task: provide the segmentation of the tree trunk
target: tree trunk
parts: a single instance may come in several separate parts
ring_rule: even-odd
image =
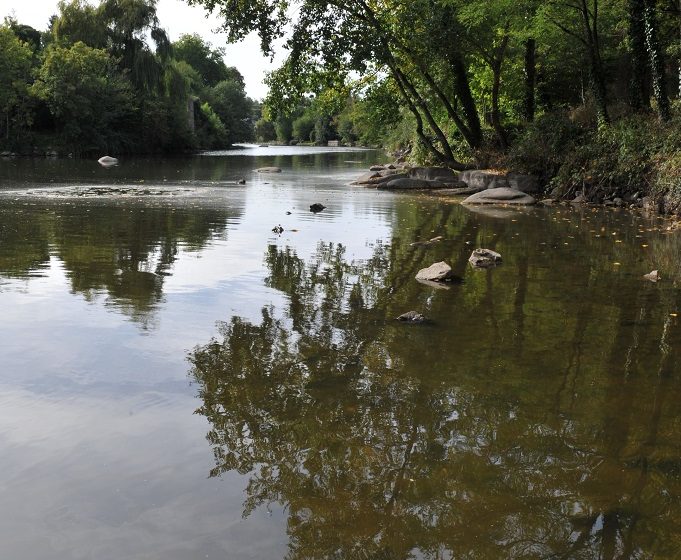
[[[667,93],[664,54],[659,42],[657,34],[657,24],[654,4],[652,0],[644,0],[644,15],[645,35],[649,58],[653,85],[653,92],[657,102],[659,117],[664,121],[669,121],[671,117],[669,101]]]
[[[632,73],[629,92],[630,102],[633,109],[637,111],[649,106],[648,97],[646,93],[645,80],[646,56],[646,38],[644,20],[644,16],[645,0],[629,0],[629,28],[628,32],[631,51],[631,61]]]
[[[598,0],[593,0],[593,9],[590,10],[586,0],[581,0],[581,11],[585,34],[585,42],[588,54],[590,66],[591,84],[596,103],[597,113],[597,117],[599,126],[610,122],[607,106],[607,90],[604,72],[600,52],[600,45],[598,31]]]
[[[501,80],[501,76],[504,58],[509,39],[509,35],[504,35],[499,46],[496,50],[495,57],[492,65],[493,75],[492,100],[491,122],[499,141],[501,147],[505,149],[508,145],[505,131],[501,123],[499,104]]]
[[[405,87],[402,82],[400,74],[395,71],[392,67],[393,77],[403,98],[404,98],[417,123],[416,132],[419,139],[424,146],[435,158],[439,162],[444,164],[445,158],[444,154],[438,151],[430,140],[425,134],[423,130],[423,120],[417,108],[414,104]]]
[[[524,101],[523,105],[525,121],[530,122],[534,121],[536,103],[535,98],[536,72],[536,39],[530,38],[525,41],[524,74]]]
[[[454,77],[453,85],[455,94],[461,105],[464,118],[471,135],[470,147],[474,149],[481,147],[483,139],[482,136],[482,129],[476,104],[471,91],[466,67],[459,53],[450,55],[449,61]]]
[[[431,129],[438,139],[442,147],[444,154],[448,161],[446,163],[456,168],[463,168],[462,164],[456,160],[446,136],[435,120],[426,102],[407,77],[397,66],[396,70],[404,86],[414,99],[416,103],[420,108]]]

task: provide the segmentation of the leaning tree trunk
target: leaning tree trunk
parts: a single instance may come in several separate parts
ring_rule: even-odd
[[[646,92],[645,76],[647,56],[646,51],[646,38],[644,18],[645,4],[645,0],[629,0],[628,8],[629,12],[629,28],[628,30],[631,53],[631,64],[632,72],[629,91],[630,104],[635,111],[639,111],[645,107],[649,107],[648,96]]]
[[[660,45],[657,34],[657,24],[654,4],[652,0],[644,0],[644,14],[645,34],[651,70],[653,86],[653,90],[657,103],[659,116],[664,121],[669,121],[671,117],[669,100],[667,95],[665,65],[664,60],[664,53]]]
[[[530,123],[534,120],[536,103],[535,99],[536,73],[536,39],[530,38],[525,41],[524,74],[524,90],[523,109],[525,120]]]
[[[463,115],[471,135],[470,147],[474,149],[481,147],[483,140],[481,124],[475,100],[472,93],[466,67],[459,53],[449,56],[449,62],[454,76],[453,85],[455,94],[461,106]]]

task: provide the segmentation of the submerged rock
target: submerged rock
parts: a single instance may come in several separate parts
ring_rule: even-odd
[[[494,251],[487,249],[477,249],[472,252],[468,262],[475,268],[487,268],[495,266],[503,261],[500,254]]]
[[[442,260],[441,262],[435,263],[427,268],[419,270],[415,278],[420,281],[443,282],[456,280],[460,280],[453,272],[450,266]]]
[[[314,213],[318,213],[322,211],[326,208],[325,206],[319,203],[315,203],[311,205],[310,206],[310,211]]]
[[[280,234],[284,232],[284,228],[283,228],[280,223],[279,225],[272,228],[272,232],[276,234]]]
[[[281,173],[282,169],[278,167],[262,167],[264,168],[259,168],[255,170],[256,172],[261,173]]]
[[[497,204],[520,205],[532,205],[537,202],[533,197],[523,192],[507,187],[501,187],[484,190],[465,199],[461,204]]]
[[[423,323],[427,321],[426,317],[416,311],[409,311],[397,317],[398,321],[416,324]]]

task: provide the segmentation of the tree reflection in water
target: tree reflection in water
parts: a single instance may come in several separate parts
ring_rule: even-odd
[[[672,558],[678,552],[681,486],[676,414],[671,399],[680,396],[675,359],[681,341],[666,312],[677,304],[641,284],[624,298],[622,283],[600,283],[603,265],[598,258],[577,260],[569,269],[580,281],[560,294],[542,294],[567,271],[545,265],[560,258],[526,249],[539,241],[529,237],[516,255],[518,265],[467,276],[463,289],[432,293],[412,282],[415,257],[407,243],[377,244],[370,261],[348,263],[342,246],[321,242],[313,259],[306,263],[288,248],[269,247],[265,257],[270,274],[266,283],[288,295],[288,310],[263,307],[260,325],[235,317],[219,326],[219,337],[190,352],[191,373],[203,405],[196,411],[212,424],[207,437],[215,456],[214,478],[232,470],[249,476],[244,515],[265,504],[278,503],[288,508],[289,558]],[[433,327],[408,328],[394,323],[394,304],[419,300],[439,322]],[[464,220],[456,231],[470,233],[472,224]]]

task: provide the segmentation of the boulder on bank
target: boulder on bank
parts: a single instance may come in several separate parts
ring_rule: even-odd
[[[429,181],[438,181],[442,183],[451,183],[458,182],[459,178],[458,173],[448,168],[440,167],[414,167],[409,170],[409,175],[411,178]]]
[[[460,173],[458,178],[470,187],[474,187],[483,190],[491,188],[508,187],[509,183],[505,175],[501,173],[490,170],[468,170]]]
[[[459,179],[468,185],[469,187],[481,190],[504,187],[509,187],[527,193],[536,194],[541,191],[539,179],[533,175],[510,172],[506,174],[491,170],[468,170],[459,174]]]
[[[415,278],[420,281],[443,282],[457,280],[458,278],[453,272],[450,266],[442,260],[441,262],[435,263],[427,268],[419,270]]]
[[[446,188],[441,190],[438,194],[446,196],[469,196],[475,194],[485,189],[478,187],[463,186],[456,188],[451,188],[450,189],[448,185]],[[460,184],[465,185],[465,182]]]
[[[541,188],[539,178],[533,175],[510,172],[506,175],[506,179],[510,187],[528,194],[537,194],[541,192]]]
[[[472,252],[468,262],[475,268],[489,268],[501,263],[502,262],[502,258],[500,254],[494,251],[487,249],[477,249]]]
[[[445,185],[436,181],[427,181],[425,180],[407,177],[400,178],[392,178],[389,182],[385,182],[378,185],[378,189],[399,190],[437,189],[446,187]]]
[[[496,204],[519,205],[532,205],[537,202],[533,197],[523,192],[507,187],[500,187],[491,189],[484,190],[465,199],[461,204]]]
[[[364,175],[361,179],[352,183],[356,185],[367,186],[377,186],[385,184],[397,179],[407,179],[408,175],[405,173],[392,173],[388,175],[383,175],[376,173],[371,178],[366,179]]]
[[[255,170],[256,172],[261,173],[281,173],[282,169],[278,167],[262,167],[264,168],[259,168]]]

